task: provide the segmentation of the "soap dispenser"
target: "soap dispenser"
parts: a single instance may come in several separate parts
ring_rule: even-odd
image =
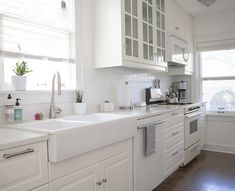
[[[7,123],[11,123],[14,122],[14,102],[12,98],[11,94],[8,94],[7,99],[5,105],[5,120]]]
[[[15,107],[14,110],[14,119],[16,122],[21,121],[22,121],[23,117],[23,109],[20,105],[19,100],[22,100],[17,98],[16,101]]]

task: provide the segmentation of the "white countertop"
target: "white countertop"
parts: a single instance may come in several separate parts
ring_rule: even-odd
[[[21,130],[6,128],[0,127],[0,150],[3,150],[19,146],[30,144],[42,141],[48,140],[49,137],[47,135],[36,133]]]
[[[186,106],[178,105],[150,105],[152,106],[139,107],[135,107],[134,110],[120,110],[112,112],[110,113],[122,114],[126,115],[135,116],[139,119],[150,117],[157,115],[165,114],[166,113],[175,111],[180,109],[184,109],[185,107]]]

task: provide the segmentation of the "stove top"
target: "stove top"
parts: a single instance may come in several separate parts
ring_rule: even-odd
[[[185,102],[181,102],[171,103],[165,102],[163,103],[159,103],[156,105],[188,105],[195,104],[192,102],[187,102],[183,103]]]

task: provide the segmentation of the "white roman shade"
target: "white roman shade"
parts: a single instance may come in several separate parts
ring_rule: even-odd
[[[71,49],[71,41],[73,30],[72,25],[72,0],[66,0],[66,9],[61,8],[61,0],[38,0],[34,1],[30,0],[0,0],[0,50],[2,54],[10,56],[17,56],[18,53],[25,57],[41,59],[46,59],[56,61],[72,61],[74,56]]]

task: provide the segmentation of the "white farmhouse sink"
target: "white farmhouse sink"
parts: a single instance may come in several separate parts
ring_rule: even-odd
[[[93,114],[79,115],[74,115],[61,118],[61,120],[75,121],[86,122],[100,122],[105,121],[114,120],[118,119],[123,118],[123,115],[116,114],[102,113],[91,113]]]
[[[137,132],[137,119],[134,117],[128,117],[123,115],[109,114],[100,114],[96,113],[98,114],[82,115],[65,117],[60,119],[40,121],[40,122],[27,123],[23,123],[15,126],[20,128],[49,134],[50,137],[48,146],[49,150],[49,160],[52,162],[58,162],[102,147],[116,143],[121,141],[135,136]]]

